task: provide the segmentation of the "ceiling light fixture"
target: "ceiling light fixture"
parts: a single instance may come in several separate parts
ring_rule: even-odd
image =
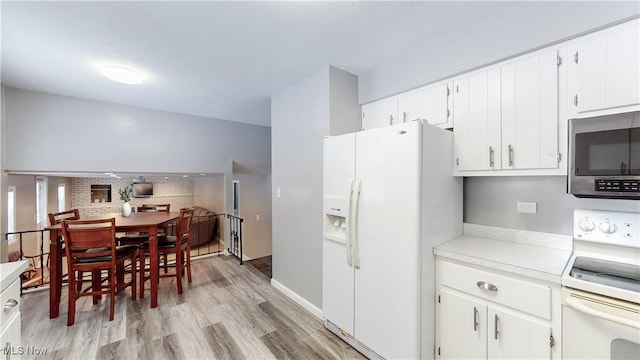
[[[114,81],[125,84],[133,85],[142,83],[142,77],[134,71],[121,67],[107,67],[102,69],[102,74],[106,77]]]

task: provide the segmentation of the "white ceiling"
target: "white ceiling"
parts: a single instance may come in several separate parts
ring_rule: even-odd
[[[454,1],[404,2],[69,2],[3,2],[1,6],[2,18],[2,83],[6,86],[260,125],[270,126],[270,95],[328,65],[333,65],[358,75],[364,74],[422,46],[437,46],[445,38],[447,43],[468,41],[461,33],[475,32],[477,38],[483,38],[482,31],[495,32],[496,27],[505,31],[522,19],[532,20],[527,7],[518,7],[518,2],[458,2]],[[145,79],[142,85],[122,85],[103,78],[99,70],[103,65],[122,65],[139,71]],[[561,8],[569,19],[576,13],[565,3]],[[544,27],[544,10],[535,14]],[[553,11],[552,3],[538,2]]]

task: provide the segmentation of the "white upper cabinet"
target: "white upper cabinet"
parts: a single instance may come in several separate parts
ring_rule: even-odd
[[[371,103],[362,106],[362,126],[363,130],[386,126],[396,124],[402,122],[402,121],[398,119],[398,99],[395,97],[384,99]]]
[[[455,119],[454,138],[455,174],[467,176],[505,173],[505,170],[534,170],[559,168],[559,131],[558,102],[559,60],[557,50],[553,49],[520,57],[461,77],[454,80],[454,109]],[[523,173],[511,171],[516,175]]]
[[[640,35],[639,20],[600,31],[582,38],[569,44],[569,53],[571,57],[569,61],[569,109],[572,117],[592,116],[584,113],[598,111],[611,113],[637,110],[640,100]],[[635,108],[624,108],[630,106]]]
[[[501,81],[502,87],[502,147],[501,151],[502,169],[533,169],[558,168],[558,55],[556,50],[551,50],[532,56],[527,56],[501,66],[502,77]]]
[[[405,122],[417,120],[426,120],[428,124],[446,128],[453,128],[452,103],[451,82],[441,82],[435,84],[423,87],[398,95],[398,112],[401,122]]]
[[[454,112],[455,116],[454,147],[455,169],[459,171],[492,170],[500,164],[500,128],[501,124],[500,103],[500,68],[491,68],[493,69],[480,71],[454,80],[453,86],[454,90]]]

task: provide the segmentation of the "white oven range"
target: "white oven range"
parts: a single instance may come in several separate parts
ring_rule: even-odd
[[[562,276],[562,307],[563,359],[640,359],[640,213],[587,210],[575,209],[574,213],[573,234],[573,254]]]

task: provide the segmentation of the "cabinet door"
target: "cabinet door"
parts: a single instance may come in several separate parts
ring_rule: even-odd
[[[2,323],[2,329],[0,332],[0,343],[3,351],[1,353],[3,358],[10,359],[20,359],[21,333],[21,321],[20,312],[17,312],[6,324]]]
[[[453,126],[451,119],[451,97],[450,83],[444,82],[417,89],[403,94],[398,97],[398,104],[400,120],[404,122],[425,119],[428,124],[448,128]]]
[[[499,157],[500,139],[500,124],[501,120],[500,105],[500,68],[495,68],[479,72],[464,78],[457,79],[454,83],[454,96],[455,132],[454,145],[456,153],[456,167],[459,171],[480,170],[492,170],[500,167]]]
[[[574,94],[571,94],[571,106],[579,113],[631,105],[636,105],[640,103],[640,45],[638,21],[629,25],[625,25],[613,30],[609,29],[571,45],[570,53],[573,57],[569,65],[573,68],[572,75]]]
[[[440,294],[440,351],[441,359],[484,359],[487,355],[487,307],[483,304],[460,296],[444,288]]]
[[[523,58],[502,66],[502,147],[501,151],[502,169],[533,169],[558,168],[558,76],[557,53],[555,49],[538,55]]]
[[[550,339],[551,333],[550,327],[534,322],[514,313],[509,313],[489,307],[487,312],[488,316],[488,359],[550,359],[551,355]]]
[[[395,98],[384,99],[362,106],[362,118],[363,130],[386,126],[393,125],[402,121],[398,121],[398,100]]]

